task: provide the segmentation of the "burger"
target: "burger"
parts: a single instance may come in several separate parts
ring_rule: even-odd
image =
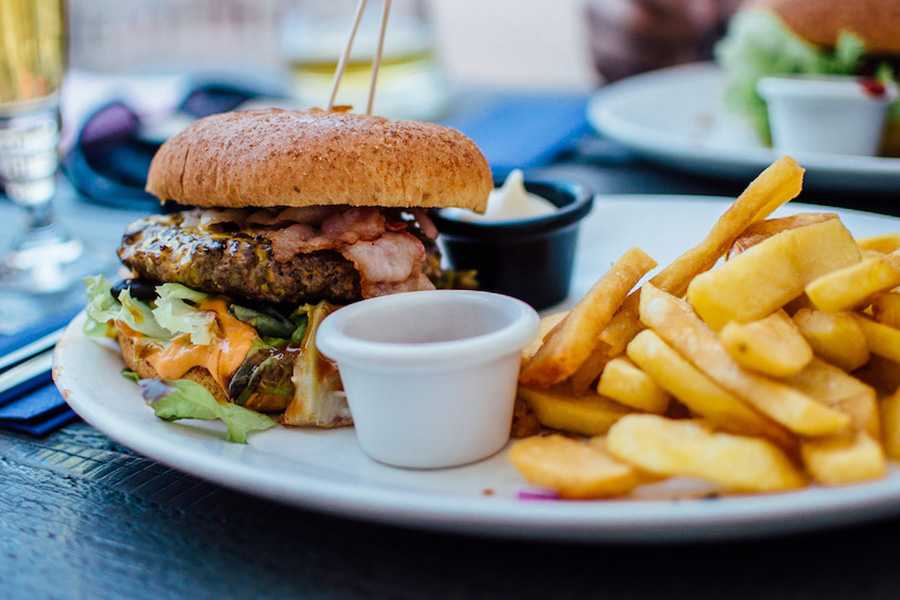
[[[115,338],[130,377],[140,381],[145,396],[162,418],[221,418],[231,432],[266,412],[288,426],[336,427],[352,423],[336,367],[316,350],[315,335],[321,320],[342,305],[382,295],[454,286],[454,273],[442,270],[435,229],[427,209],[453,207],[483,212],[493,183],[487,162],[475,144],[461,132],[438,125],[331,111],[291,111],[273,109],[224,113],[199,120],[161,146],[150,165],[146,189],[164,203],[174,203],[178,211],[142,218],[127,227],[117,253],[129,276],[114,285],[100,276],[87,279],[86,334]]]
[[[764,142],[771,142],[766,104],[757,92],[756,86],[761,77],[793,74],[812,75],[844,75],[861,77],[882,83],[892,81],[900,69],[900,3],[895,0],[859,0],[830,2],[823,0],[751,0],[732,18],[726,35],[716,48],[716,57],[726,74],[726,103],[749,118]],[[900,155],[900,102],[890,108],[884,136],[882,153],[890,155]]]

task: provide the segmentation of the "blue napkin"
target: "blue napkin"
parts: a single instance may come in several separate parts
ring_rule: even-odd
[[[584,95],[530,94],[503,94],[497,96],[479,109],[460,113],[443,120],[443,124],[460,129],[474,140],[488,159],[495,177],[502,178],[514,168],[528,169],[547,165],[574,146],[576,142],[591,131],[586,115],[586,105],[589,97]]]
[[[77,415],[66,405],[65,401],[52,383],[50,373],[46,371],[0,395],[0,429],[22,432],[37,436],[43,436],[77,419]],[[72,311],[66,311],[43,322],[36,326],[10,336],[0,336],[0,357],[38,339],[66,325],[76,314]]]
[[[80,312],[81,308],[69,310],[49,318],[34,326],[10,335],[0,335],[0,356],[3,356],[15,350],[39,339],[52,332],[64,327]]]
[[[32,421],[44,416],[57,412],[62,408],[67,406],[65,401],[52,382],[47,381],[43,386],[0,407],[0,423],[7,421]]]

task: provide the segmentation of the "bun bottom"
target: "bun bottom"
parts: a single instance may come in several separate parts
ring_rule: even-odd
[[[131,337],[120,335],[118,341],[122,358],[128,368],[135,372],[142,378],[161,378],[158,373],[145,357],[141,346]],[[229,402],[228,394],[225,389],[221,387],[205,367],[193,367],[180,379],[187,379],[199,384],[208,390],[219,403]]]

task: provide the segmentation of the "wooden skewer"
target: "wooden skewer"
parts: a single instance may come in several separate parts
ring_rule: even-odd
[[[335,72],[331,94],[328,102],[327,109],[329,112],[333,109],[340,84],[348,61],[351,53],[353,44],[368,0],[359,0],[356,11],[355,18],[344,49]]]
[[[376,53],[373,61],[368,96],[366,114],[371,116],[373,108],[378,75],[382,58],[384,41],[386,29],[392,2],[392,0],[385,0],[383,13],[380,26],[379,37]]]

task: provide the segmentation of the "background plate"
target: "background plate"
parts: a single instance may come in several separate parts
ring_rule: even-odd
[[[762,145],[748,123],[725,108],[722,101],[724,80],[721,70],[713,63],[697,63],[659,70],[629,78],[602,88],[589,103],[588,116],[591,124],[601,133],[651,160],[681,170],[706,176],[750,179],[778,157],[775,151]],[[871,157],[806,153],[794,156],[807,170],[805,187],[890,192],[900,189],[900,158]]]
[[[424,471],[394,469],[371,461],[360,451],[351,428],[330,431],[277,428],[251,437],[249,445],[224,443],[221,429],[210,423],[170,424],[156,418],[143,402],[135,385],[119,376],[123,365],[117,353],[81,335],[82,316],[71,323],[55,354],[54,378],[70,404],[85,420],[120,443],[172,467],[229,487],[292,504],[356,518],[458,533],[567,540],[625,540],[642,542],[752,537],[866,520],[900,511],[900,471],[875,483],[831,489],[813,489],[778,495],[724,498],[712,501],[631,500],[582,502],[518,501],[515,494],[526,486],[507,461],[503,452],[481,463],[455,469]],[[700,240],[731,200],[669,196],[622,196],[598,198],[593,213],[583,222],[572,297],[579,298],[625,249],[638,244],[663,264]],[[837,209],[854,234],[861,236],[900,230],[900,219]],[[780,214],[823,209],[798,204],[782,210]]]

